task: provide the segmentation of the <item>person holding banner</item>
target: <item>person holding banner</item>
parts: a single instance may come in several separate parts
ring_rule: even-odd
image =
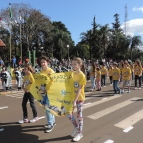
[[[55,116],[48,111],[46,109],[46,105],[48,108],[49,104],[49,100],[47,94],[47,92],[45,96],[44,96],[42,101],[41,104],[44,105],[45,111],[46,112],[47,124],[43,126],[46,128],[46,132],[48,133],[51,132],[56,124],[55,121]],[[49,57],[43,56],[41,57],[40,58],[40,62],[42,69],[40,73],[46,75],[46,76],[50,76],[51,74],[55,73],[52,69],[48,67],[48,65],[50,62],[48,58]],[[45,90],[46,92],[46,89]]]
[[[77,107],[77,112],[78,124],[73,114],[73,112],[67,115],[68,117],[71,121],[74,126],[75,129],[73,131],[71,135],[72,138],[73,136],[73,141],[79,141],[83,136],[82,132],[83,124],[83,118],[82,114],[84,102],[85,98],[84,87],[86,84],[86,80],[85,73],[81,72],[84,71],[85,71],[84,65],[81,59],[79,58],[74,58],[72,62],[72,66],[74,70],[73,74],[74,86],[73,84],[75,93],[74,97],[75,96],[73,104],[73,109]]]
[[[38,119],[37,112],[34,102],[34,98],[30,92],[29,93],[30,89],[30,88],[32,84],[34,81],[34,79],[32,73],[35,73],[34,69],[30,66],[32,65],[26,64],[28,65],[25,65],[24,69],[25,75],[23,80],[23,84],[22,87],[25,92],[23,98],[22,104],[23,114],[23,119],[19,121],[20,124],[24,123],[28,123],[29,122],[28,117],[27,108],[27,104],[28,100],[29,100],[31,108],[32,108],[33,116],[34,118],[31,120],[29,121],[32,123],[37,121]]]

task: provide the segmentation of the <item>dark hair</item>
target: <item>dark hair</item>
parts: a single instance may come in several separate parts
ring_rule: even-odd
[[[80,66],[81,68],[81,71],[85,74],[86,73],[85,69],[85,65],[82,60],[82,59],[77,57],[72,59],[74,60],[72,61],[76,61]]]
[[[48,62],[46,63],[50,63],[50,59],[46,56],[41,56],[39,59],[39,63],[41,66],[41,60],[44,60]]]
[[[94,62],[91,63],[93,70],[94,73],[95,71],[95,66]]]
[[[30,64],[26,64],[25,66],[24,64],[24,68],[26,68],[32,73],[37,73],[35,71]]]
[[[98,71],[101,69],[98,67],[95,69]]]

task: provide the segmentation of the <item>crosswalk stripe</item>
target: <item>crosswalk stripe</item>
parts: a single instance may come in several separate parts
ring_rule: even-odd
[[[84,108],[82,109],[86,109],[100,104],[104,103],[108,101],[110,101],[117,98],[121,97],[123,95],[117,95],[119,96],[115,96],[105,99],[107,100],[100,100],[92,103],[82,107]],[[77,112],[76,108],[74,111],[75,112]]]
[[[143,109],[134,114],[125,119],[118,123],[114,125],[114,126],[124,129],[128,128],[128,127],[133,125],[142,119],[143,119]]]
[[[124,107],[131,104],[132,103],[136,101],[133,101],[141,98],[133,97],[135,98],[130,99],[115,105],[110,107],[98,112],[93,114],[89,116],[86,116],[89,118],[95,120],[100,118],[111,113]],[[103,101],[108,101],[106,100],[100,100]]]
[[[5,107],[0,107],[0,109],[5,109],[9,107],[7,106],[3,106]]]
[[[10,94],[12,95],[8,95],[6,96],[13,97],[19,97],[23,96],[23,94],[21,95],[16,95]]]

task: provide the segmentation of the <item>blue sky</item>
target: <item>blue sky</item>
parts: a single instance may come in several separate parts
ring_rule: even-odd
[[[5,8],[7,7],[9,3],[22,3],[29,4],[34,8],[35,8],[42,11],[41,12],[50,17],[51,21],[61,21],[64,23],[71,33],[72,37],[76,44],[80,39],[80,34],[81,32],[85,32],[91,28],[92,28],[92,25],[91,25],[94,15],[96,16],[96,21],[97,23],[102,25],[106,24],[110,24],[115,21],[114,20],[113,15],[117,12],[120,16],[120,21],[122,25],[124,21],[125,10],[124,8],[127,3],[128,7],[128,11],[129,29],[129,33],[142,35],[143,33],[143,0],[91,0],[10,0],[2,0],[0,4],[0,10],[1,8]]]

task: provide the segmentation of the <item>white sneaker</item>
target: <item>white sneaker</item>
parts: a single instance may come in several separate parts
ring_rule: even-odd
[[[92,91],[93,91],[93,89],[89,90]]]
[[[78,133],[78,128],[74,128],[73,133],[72,131],[71,137],[75,137]]]
[[[37,117],[33,118],[31,121],[30,119],[30,123],[33,123],[39,120],[39,119],[40,118]]]
[[[27,119],[21,119],[23,120],[19,120],[18,123],[23,124],[24,123],[28,123],[30,121]]]
[[[78,141],[84,136],[80,133],[78,133],[73,139],[73,141],[77,142]]]

